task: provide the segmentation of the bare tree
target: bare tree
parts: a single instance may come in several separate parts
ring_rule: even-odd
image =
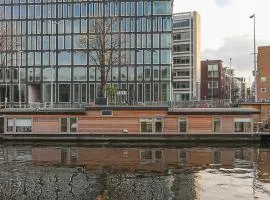
[[[100,73],[100,84],[99,97],[104,99],[106,90],[106,85],[110,71],[111,71],[112,67],[118,67],[120,63],[121,49],[120,35],[117,33],[113,33],[112,31],[114,24],[120,22],[115,18],[102,17],[93,21],[92,28],[90,28],[88,35],[81,35],[80,40],[80,44],[90,51],[89,58],[96,68]]]

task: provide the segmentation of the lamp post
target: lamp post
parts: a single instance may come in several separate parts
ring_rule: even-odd
[[[252,18],[253,18],[254,28],[254,53],[253,51],[254,55],[254,86],[255,84],[254,88],[255,86],[254,90],[255,102],[257,102],[257,82],[256,78],[257,75],[256,62],[257,64],[256,59],[256,19],[255,14],[254,14],[249,17]]]
[[[230,59],[230,74],[229,72],[230,76],[230,80],[229,93],[229,102],[231,105],[232,101],[232,80],[233,76],[231,67],[232,59],[231,57]]]

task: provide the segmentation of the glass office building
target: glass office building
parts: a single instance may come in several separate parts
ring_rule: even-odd
[[[171,101],[171,45],[172,23],[172,0],[51,0],[0,0],[0,25],[10,31],[12,40],[16,47],[10,50],[0,52],[1,65],[0,72],[0,102],[21,102],[26,103],[39,102],[43,103],[50,102],[53,98],[54,103],[88,103],[95,102],[100,85],[100,72],[91,58],[91,51],[87,45],[81,46],[80,37],[90,35],[96,19],[105,18],[114,20],[109,33],[119,38],[120,47],[119,52],[119,62],[112,67],[107,78],[107,84],[116,86],[120,92],[118,93],[120,101],[149,102]]]

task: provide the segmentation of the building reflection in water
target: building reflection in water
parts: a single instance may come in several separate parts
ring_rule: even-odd
[[[179,200],[192,199],[200,199],[202,188],[200,184],[201,175],[198,172],[209,169],[213,170],[228,169],[248,169],[255,172],[253,185],[257,182],[270,183],[270,149],[242,148],[146,148],[115,148],[65,147],[34,147],[16,146],[6,147],[2,146],[0,150],[0,158],[2,175],[0,179],[0,183],[3,188],[12,186],[18,193],[7,194],[0,190],[0,199],[14,198],[22,196],[26,199],[36,198],[83,199],[113,199],[117,200],[124,199],[175,199]]]

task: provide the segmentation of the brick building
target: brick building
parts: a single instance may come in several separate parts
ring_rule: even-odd
[[[269,66],[270,62],[270,46],[260,46],[262,47],[258,47],[258,60],[256,80],[257,94],[257,99],[259,102],[266,101],[270,101],[270,70]]]
[[[228,98],[228,94],[226,94],[225,79],[225,70],[223,67],[223,61],[221,60],[207,60],[201,62],[201,99],[210,99],[208,100],[217,99],[226,99]]]

